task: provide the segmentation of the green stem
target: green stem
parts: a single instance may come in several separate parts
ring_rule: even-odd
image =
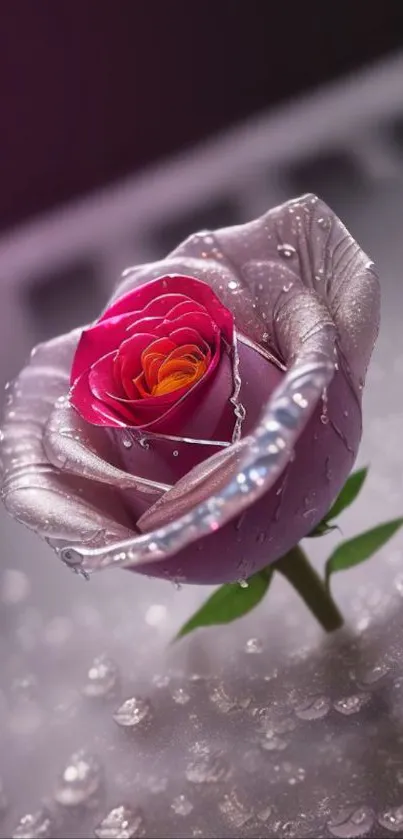
[[[344,621],[342,616],[323,580],[312,566],[301,548],[297,545],[273,565],[274,569],[278,571],[290,582],[326,632],[331,632],[341,627]]]

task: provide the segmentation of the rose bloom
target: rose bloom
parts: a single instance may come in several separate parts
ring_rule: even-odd
[[[89,572],[112,564],[155,576],[195,583],[215,583],[245,578],[282,556],[321,521],[351,471],[361,436],[361,401],[364,378],[379,324],[379,289],[374,267],[335,215],[317,197],[309,195],[286,204],[245,225],[193,235],[163,261],[127,270],[110,303],[97,322],[38,346],[15,382],[6,407],[2,446],[3,476],[2,496],[9,512],[44,537],[69,565]]]

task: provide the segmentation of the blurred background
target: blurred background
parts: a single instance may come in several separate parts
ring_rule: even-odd
[[[189,233],[248,220],[273,205],[307,191],[316,192],[331,205],[378,266],[382,285],[382,328],[365,393],[365,433],[359,461],[372,464],[364,499],[342,517],[344,532],[350,536],[377,521],[402,514],[403,480],[402,419],[403,313],[403,9],[400,3],[300,3],[152,0],[0,0],[0,387],[18,372],[33,344],[96,317],[121,272],[129,264],[161,257]],[[402,542],[399,536],[381,558],[335,580],[335,596],[346,614],[352,634],[327,644],[303,605],[281,581],[275,579],[271,601],[232,627],[167,649],[167,641],[207,594],[194,586],[180,591],[165,583],[116,572],[94,576],[89,586],[62,567],[44,544],[0,511],[0,837],[88,837],[107,809],[123,802],[144,808],[148,836],[403,837],[403,695]],[[117,700],[141,694],[149,727],[134,747],[111,720]],[[97,809],[54,811],[54,802],[87,804],[105,771],[107,784]],[[271,735],[259,729],[270,708],[281,714]],[[134,818],[132,829],[98,832],[103,838],[141,835]],[[324,563],[323,545],[308,546],[320,569]],[[71,758],[71,752],[83,748],[98,757]]]
[[[401,182],[403,162],[403,58],[398,51],[403,42],[403,11],[398,3],[339,5],[336,13],[322,3],[289,6],[262,2],[207,2],[198,6],[177,0],[168,3],[101,0],[70,2],[2,0],[0,15],[1,186],[0,195],[0,282],[2,296],[0,342],[0,384],[17,371],[31,344],[97,315],[119,273],[128,264],[163,255],[191,231],[248,220],[273,204],[304,191],[316,191],[348,220],[370,206],[373,197]]]

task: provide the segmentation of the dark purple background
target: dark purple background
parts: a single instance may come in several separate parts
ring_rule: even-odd
[[[343,4],[315,3],[307,4],[225,0],[217,2],[168,0],[2,0],[0,12],[0,91],[1,113],[0,152],[1,170],[0,227],[7,226],[132,172],[149,162],[183,148],[249,115],[385,54],[402,43],[402,14],[398,4]]]

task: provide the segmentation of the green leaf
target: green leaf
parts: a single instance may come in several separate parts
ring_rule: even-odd
[[[368,472],[368,468],[366,467],[351,474],[347,480],[343,488],[329,511],[324,518],[326,522],[335,518],[345,509],[352,504],[360,492],[367,476]]]
[[[254,575],[247,580],[248,586],[243,588],[239,583],[223,585],[208,598],[198,611],[183,625],[176,636],[175,640],[189,633],[199,627],[228,623],[241,617],[253,609],[262,599],[266,593],[270,584],[273,572],[271,567]]]
[[[336,572],[348,569],[364,561],[370,557],[386,543],[397,531],[403,524],[403,518],[399,518],[380,525],[349,540],[344,542],[336,548],[327,561],[325,571],[326,584],[329,585],[329,579],[331,575]]]

